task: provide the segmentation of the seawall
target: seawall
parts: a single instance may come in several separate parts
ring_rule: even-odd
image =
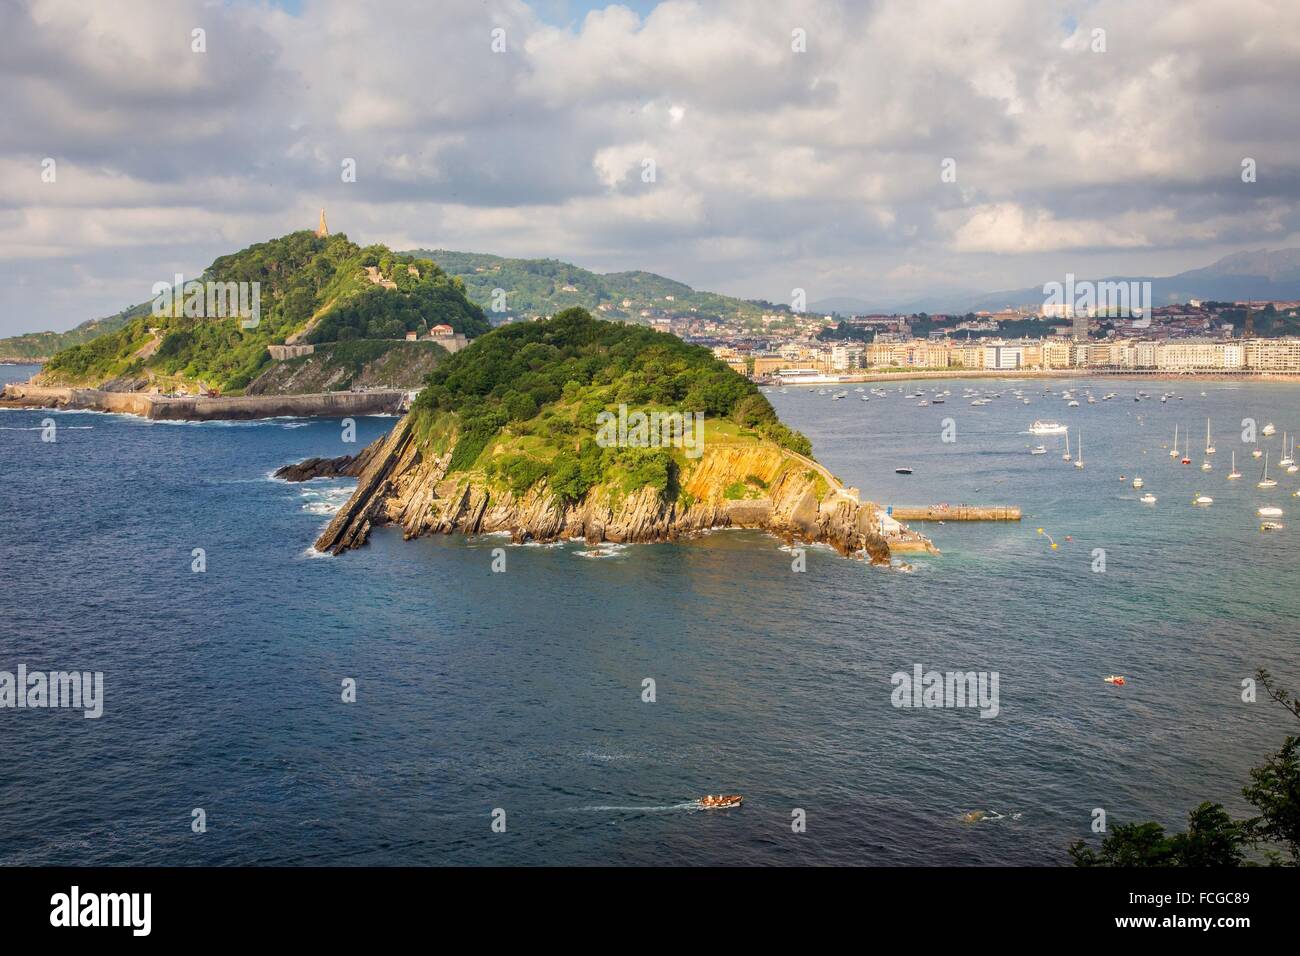
[[[246,420],[277,417],[340,417],[399,413],[406,396],[402,391],[334,392],[292,395],[212,397],[206,396],[171,397],[135,392],[108,392],[99,389],[11,384],[0,395],[0,404],[11,407],[79,409],[129,414],[156,420]]]

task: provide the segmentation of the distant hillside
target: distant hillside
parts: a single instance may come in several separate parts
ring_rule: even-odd
[[[483,311],[466,298],[464,284],[426,259],[395,253],[380,244],[361,248],[340,234],[322,238],[303,230],[215,259],[201,280],[225,283],[257,283],[260,290],[260,322],[246,329],[238,317],[155,316],[149,307],[117,329],[56,353],[44,366],[40,380],[49,385],[90,385],[120,390],[153,387],[194,391],[200,385],[230,393],[244,389],[272,364],[266,345],[287,342],[325,343],[358,340],[402,340],[407,332],[423,332],[441,322],[473,338],[490,328]]]
[[[71,346],[83,344],[99,336],[123,327],[134,318],[148,313],[150,304],[146,302],[123,310],[115,315],[97,319],[88,320],[65,332],[36,332],[0,339],[0,361],[44,361],[58,352]]]
[[[486,254],[418,249],[409,254],[434,260],[449,274],[463,279],[469,298],[493,316],[529,317],[551,315],[572,307],[584,307],[599,317],[644,323],[655,317],[688,316],[757,325],[765,312],[788,311],[786,307],[695,290],[684,284],[649,272],[639,271],[600,274],[555,259],[515,259]],[[494,293],[498,288],[505,293],[505,312],[494,312]]]

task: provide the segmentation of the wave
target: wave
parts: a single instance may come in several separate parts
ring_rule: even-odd
[[[574,552],[574,556],[590,559],[615,558],[622,556],[631,545],[612,543],[603,543],[587,549],[579,550]]]
[[[38,425],[36,426],[0,426],[0,431],[43,431],[46,426]],[[88,425],[84,426],[70,425],[59,426],[64,430],[92,430],[95,426]]]
[[[299,497],[307,500],[300,509],[304,512],[315,515],[333,515],[337,513],[352,495],[351,487],[329,486],[318,486],[300,491]]]

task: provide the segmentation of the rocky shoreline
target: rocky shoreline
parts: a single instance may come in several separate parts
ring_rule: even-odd
[[[357,488],[315,543],[315,549],[336,555],[365,544],[373,527],[399,525],[406,539],[434,533],[475,535],[508,532],[515,542],[583,540],[591,544],[670,541],[717,528],[745,528],[767,531],[791,543],[826,543],[843,555],[864,557],[874,564],[889,564],[892,541],[880,532],[884,515],[878,505],[861,502],[814,462],[767,443],[711,445],[681,481],[694,502],[688,508],[665,500],[650,486],[614,502],[598,488],[576,502],[563,502],[542,483],[518,498],[506,491],[497,491],[462,474],[447,476],[450,453],[439,457],[426,455],[407,417],[354,459],[312,459],[280,470],[286,480],[306,480],[319,476],[357,476]],[[722,490],[752,474],[769,481],[763,497],[728,501]],[[927,540],[904,529],[890,537],[905,550],[934,550]]]

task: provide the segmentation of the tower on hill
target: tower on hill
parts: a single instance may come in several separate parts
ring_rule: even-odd
[[[323,238],[328,237],[329,233],[327,226],[325,211],[322,207],[320,211],[319,223],[315,233],[316,236]]]

